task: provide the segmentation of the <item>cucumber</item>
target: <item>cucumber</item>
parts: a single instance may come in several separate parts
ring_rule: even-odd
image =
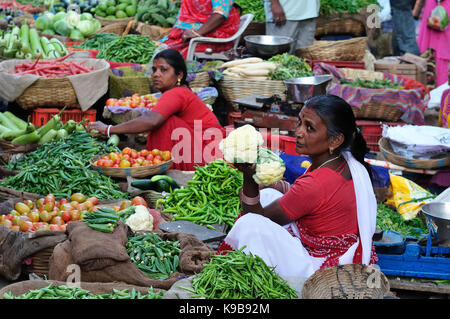
[[[53,129],[50,129],[46,134],[42,136],[38,142],[38,144],[42,145],[43,144],[50,142],[55,138],[57,134],[57,130]]]
[[[130,185],[133,187],[143,190],[156,190],[156,183],[153,182],[149,179],[143,179],[139,180],[136,180],[131,182]]]
[[[23,145],[35,143],[39,141],[40,139],[40,137],[36,131],[33,131],[33,132],[19,136],[15,138],[10,142],[13,144],[18,144]]]
[[[156,183],[162,180],[168,183],[172,190],[174,189],[179,188],[179,186],[175,181],[174,179],[166,175],[155,175],[149,180]]]
[[[24,130],[28,127],[27,126],[28,123],[17,117],[12,113],[8,111],[7,111],[3,113],[18,129]]]

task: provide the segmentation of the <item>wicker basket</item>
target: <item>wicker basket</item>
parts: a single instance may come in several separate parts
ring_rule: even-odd
[[[113,33],[118,35],[122,35],[124,32],[127,26],[128,22],[118,22],[114,23],[108,24],[99,29],[96,33]]]
[[[31,260],[32,262],[30,266],[30,272],[34,273],[40,277],[44,278],[48,278],[49,270],[49,265],[50,257],[52,256],[55,246],[53,246],[39,251],[32,256],[31,255]]]
[[[367,42],[367,37],[357,37],[351,39],[339,41],[316,41],[313,45],[297,49],[295,55],[302,58],[311,60],[334,61],[362,61],[366,52]]]
[[[361,264],[349,264],[343,265],[335,266],[316,271],[313,275],[306,280],[302,290],[302,299],[381,299],[389,292],[390,288],[389,282],[384,274],[374,268],[365,266]]]
[[[253,95],[268,97],[278,94],[282,100],[286,100],[286,87],[283,81],[263,80],[254,80],[234,78],[228,76],[224,76],[224,78],[218,82],[219,88],[227,101],[232,104],[235,110],[239,111],[239,108],[237,104],[233,102],[234,100],[248,96]]]
[[[15,101],[20,107],[26,110],[33,109],[40,107],[57,107],[66,106],[69,108],[81,108],[74,89],[69,79],[67,78],[40,78],[26,89]]]
[[[172,159],[169,160],[160,164],[156,164],[147,166],[133,167],[101,167],[93,164],[95,161],[105,155],[100,155],[102,156],[97,156],[91,159],[91,167],[99,172],[103,174],[111,177],[122,178],[127,178],[127,176],[138,178],[143,178],[154,175],[163,173],[171,167],[173,163]]]
[[[395,153],[392,148],[390,144],[389,139],[383,137],[378,141],[379,145],[380,151],[385,159],[389,162],[404,167],[416,169],[435,169],[450,166],[450,156],[446,156],[442,155],[438,158],[427,160],[414,159],[401,156]]]
[[[331,20],[317,26],[315,34],[317,37],[319,36],[331,34],[351,34],[355,36],[361,36],[365,34],[366,29],[363,23],[357,20],[350,18],[345,18],[341,20]]]
[[[109,19],[101,17],[97,15],[95,15],[95,18],[99,20],[102,26],[106,26],[111,24],[120,23],[128,23],[128,22],[133,20],[134,18],[135,17],[130,17],[119,19]]]
[[[151,76],[145,76],[145,67],[142,68],[142,71],[137,71],[131,67],[128,66],[124,67],[120,67],[114,68],[123,71],[123,76],[118,76],[114,74],[110,69],[109,72],[109,96],[112,98],[121,98],[125,96],[130,96],[135,93],[142,95],[150,94],[151,92],[150,87],[151,89],[152,81]]]
[[[201,88],[208,87],[210,82],[210,77],[208,73],[209,72],[198,72],[200,73],[196,73],[196,76],[194,80],[188,83],[191,88],[195,87],[196,88]]]
[[[362,108],[352,107],[353,112],[356,118],[361,119],[368,119],[381,120],[391,122],[398,122],[403,114],[403,111],[395,106],[383,103],[376,102],[372,102],[365,104]],[[375,72],[364,70],[345,68],[339,69],[343,72],[346,78],[354,80],[358,78],[371,81],[376,80],[380,80],[384,78],[383,72]]]

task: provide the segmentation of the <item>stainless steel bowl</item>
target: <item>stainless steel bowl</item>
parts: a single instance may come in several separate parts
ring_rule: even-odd
[[[429,203],[422,206],[422,212],[426,215],[428,228],[431,234],[437,235],[438,240],[450,240],[450,202],[432,202],[434,203]]]
[[[296,103],[304,103],[308,99],[314,96],[322,95],[326,94],[326,87],[333,77],[330,75],[320,75],[314,76],[303,77],[286,80],[284,80],[287,90],[287,99]]]
[[[275,55],[284,53],[289,52],[294,41],[292,38],[285,36],[259,35],[249,35],[244,37],[245,44],[248,51],[252,54],[262,58],[269,58]]]

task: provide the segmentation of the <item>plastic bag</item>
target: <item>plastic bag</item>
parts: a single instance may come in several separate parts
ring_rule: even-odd
[[[415,183],[401,176],[394,175],[390,175],[391,184],[390,189],[392,192],[392,196],[386,199],[386,204],[395,207],[398,213],[406,220],[414,218],[420,211],[423,205],[432,201],[436,197],[434,195]]]
[[[433,10],[428,18],[427,25],[430,28],[437,31],[442,31],[446,29],[449,24],[449,18],[448,14],[445,9],[445,8],[440,5],[440,1],[438,1],[438,5]]]

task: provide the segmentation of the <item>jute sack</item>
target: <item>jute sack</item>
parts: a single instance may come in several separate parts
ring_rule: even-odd
[[[27,280],[11,284],[2,288],[0,291],[0,299],[3,299],[3,294],[11,292],[14,296],[18,296],[27,293],[32,290],[40,289],[48,286],[51,284],[57,286],[67,285],[67,283],[62,281],[46,280]],[[95,294],[102,294],[113,293],[113,289],[122,290],[126,289],[130,290],[134,289],[142,294],[147,294],[149,287],[144,287],[131,285],[119,282],[103,283],[92,283],[80,282],[80,288],[87,290]],[[155,292],[160,292],[160,289],[154,289]]]
[[[110,258],[105,262],[105,255],[101,249],[97,249],[99,260],[90,259],[90,267],[86,268],[86,265],[80,265],[80,281],[85,282],[110,282],[115,281],[122,282],[139,286],[159,288],[167,290],[177,281],[189,275],[199,272],[203,269],[204,265],[208,263],[213,251],[195,236],[190,234],[172,233],[163,233],[158,230],[154,232],[159,235],[163,240],[179,240],[181,252],[179,258],[179,263],[182,273],[173,273],[167,280],[160,280],[149,277],[130,261],[129,256],[127,259],[115,260]],[[75,257],[77,260],[84,259],[80,256],[75,256],[74,251],[88,251],[87,247],[83,249],[75,248],[72,240],[69,240],[57,245],[54,250],[49,262],[49,279],[53,280],[66,281],[73,271],[69,266],[75,264]],[[126,246],[122,239],[118,235],[115,246],[119,242]],[[92,241],[92,246],[97,245],[101,246],[101,242],[96,241]],[[86,230],[85,234],[86,242],[91,238]],[[122,255],[121,248],[119,254]],[[100,265],[105,266],[100,269]]]

